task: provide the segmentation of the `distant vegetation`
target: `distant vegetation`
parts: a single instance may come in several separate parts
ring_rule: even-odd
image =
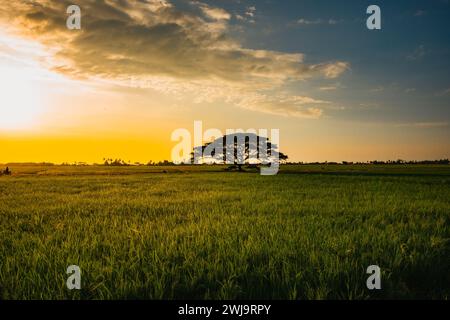
[[[432,160],[394,160],[382,161],[376,160],[364,162],[353,162],[349,161],[335,162],[292,162],[286,161],[288,156],[283,155],[281,164],[290,165],[363,165],[434,165],[450,165],[450,159]],[[104,162],[101,164],[89,164],[85,162],[62,163],[61,166],[97,166],[101,165],[106,166],[177,166],[172,161],[166,160],[155,162],[151,160],[144,164],[139,162],[133,162],[120,159],[103,158]],[[7,163],[2,166],[54,166],[58,164],[45,162],[41,163],[26,162],[24,163]],[[207,164],[203,163],[199,165],[216,165],[214,164]]]
[[[336,165],[340,164],[345,165],[367,165],[365,164],[374,165],[396,165],[403,164],[412,165],[416,164],[421,165],[433,164],[440,165],[450,164],[449,159],[433,160],[405,160],[397,159],[399,160],[394,160],[382,161],[376,160],[364,162],[359,162],[343,161],[339,163],[337,162],[311,162],[307,163],[301,162],[289,162],[286,164],[296,164],[319,165]]]

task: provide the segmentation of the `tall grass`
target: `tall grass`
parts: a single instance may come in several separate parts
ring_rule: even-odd
[[[5,299],[232,299],[237,298],[304,299],[434,298],[450,298],[450,231],[450,180],[449,169],[443,168],[415,174],[414,168],[395,173],[385,170],[368,172],[358,169],[356,174],[314,167],[311,173],[292,167],[276,176],[266,177],[248,173],[225,173],[218,170],[168,168],[165,173],[125,168],[115,174],[101,174],[102,168],[83,169],[55,167],[53,174],[23,173],[0,179],[0,298]],[[382,272],[382,291],[369,291],[366,287],[366,267],[379,264]],[[66,287],[66,267],[73,264],[80,266],[82,273],[82,290],[69,291]]]

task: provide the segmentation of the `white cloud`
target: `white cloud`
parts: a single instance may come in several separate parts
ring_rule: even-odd
[[[197,5],[198,5],[205,15],[210,18],[216,20],[228,20],[231,18],[231,14],[229,13],[225,10],[221,8],[213,7],[207,5],[207,4],[196,2],[193,3]]]
[[[256,7],[254,6],[250,6],[249,8],[248,6],[246,13],[245,11],[245,15],[246,15],[253,18],[255,15],[256,11]]]

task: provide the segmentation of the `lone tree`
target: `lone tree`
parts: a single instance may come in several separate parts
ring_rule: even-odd
[[[216,139],[212,142],[208,142],[201,146],[194,147],[191,157],[191,162],[195,164],[205,163],[212,164],[222,164],[226,163],[231,165],[230,169],[236,169],[242,172],[242,166],[245,165],[253,166],[264,165],[276,162],[285,162],[288,158],[288,156],[278,151],[278,146],[271,143],[267,137],[262,137],[252,133],[233,133]]]

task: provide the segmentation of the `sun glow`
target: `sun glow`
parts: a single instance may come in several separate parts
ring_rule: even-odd
[[[31,129],[39,122],[37,120],[44,107],[42,98],[50,91],[46,87],[50,85],[47,80],[54,80],[58,78],[44,66],[48,64],[50,55],[43,46],[34,41],[16,36],[13,32],[7,32],[8,28],[3,25],[0,26],[6,30],[0,31],[0,130],[6,131]]]
[[[29,70],[20,68],[13,68],[0,65],[0,129],[12,130],[17,129],[25,129],[33,125],[35,120],[42,108],[41,101],[41,97],[37,83],[31,79],[32,75]]]

